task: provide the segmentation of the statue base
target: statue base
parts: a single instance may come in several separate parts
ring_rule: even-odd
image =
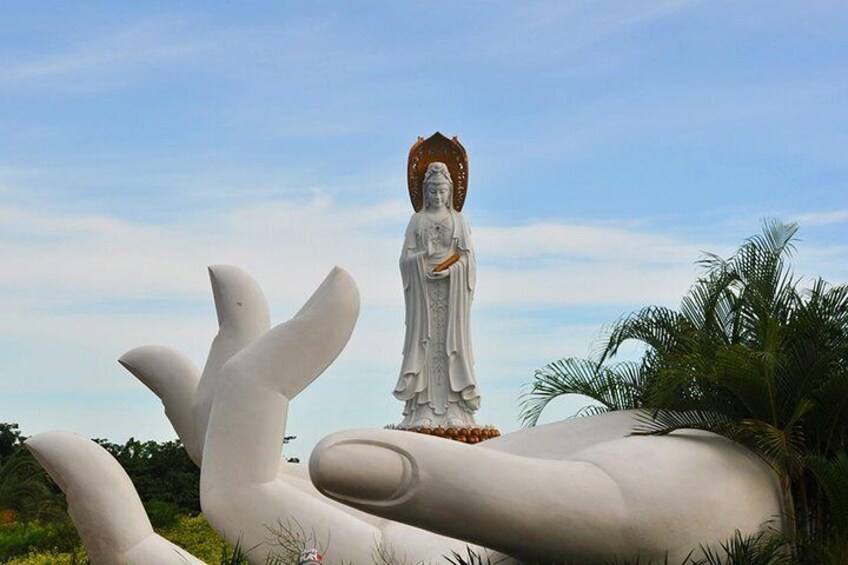
[[[434,427],[420,426],[407,427],[396,425],[390,425],[385,428],[390,429],[406,431],[439,437],[464,443],[474,444],[500,436],[500,432],[493,426],[474,426],[446,427],[438,426]]]

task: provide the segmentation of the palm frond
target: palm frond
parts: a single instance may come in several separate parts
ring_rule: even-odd
[[[600,406],[584,407],[578,415],[595,414],[612,410],[620,410],[640,407],[643,393],[640,369],[639,365],[631,362],[623,362],[608,366],[598,366],[595,362],[585,359],[567,358],[552,363],[536,371],[530,391],[522,396],[520,412],[520,417],[524,426],[531,427],[535,425],[546,406],[554,399],[564,395],[582,395],[600,404]]]
[[[848,537],[848,452],[843,450],[830,459],[817,455],[807,456],[805,462],[807,467],[813,474],[825,493],[828,502],[831,525],[834,533],[840,536]]]
[[[651,411],[645,411],[637,416],[638,423],[633,432],[634,435],[666,435],[675,431],[689,429],[713,432],[732,439],[739,434],[734,420],[721,413],[701,410],[677,411],[660,409]]]
[[[634,433],[661,435],[684,429],[704,430],[722,435],[751,450],[773,467],[781,482],[793,555],[803,563],[843,563],[848,556],[848,542],[841,543],[838,536],[848,540],[848,529],[839,529],[840,535],[831,535],[828,521],[848,525],[848,482],[848,348],[848,285],[834,286],[815,278],[808,289],[802,289],[802,277],[795,275],[791,263],[798,231],[797,224],[765,219],[760,233],[747,239],[730,257],[705,253],[699,262],[702,272],[676,310],[660,306],[649,306],[622,317],[609,328],[594,366],[574,361],[555,363],[538,372],[532,390],[524,397],[523,414],[525,425],[533,425],[546,404],[562,394],[581,394],[597,402],[581,410],[579,414],[594,414],[624,407],[644,408]],[[645,345],[634,386],[612,367],[609,362],[629,339]],[[744,550],[760,544],[737,537],[723,548],[727,554],[760,555]],[[760,563],[759,557],[732,559],[728,563]],[[824,539],[826,551],[815,545]]]
[[[22,449],[11,456],[0,466],[0,510],[7,509],[14,510],[20,514],[25,521],[36,517],[42,507],[50,499],[51,495],[46,476],[38,463],[27,451]]]
[[[778,537],[770,537],[767,533],[763,532],[749,536],[744,536],[737,530],[734,536],[729,540],[721,544],[720,549],[704,546],[700,546],[704,558],[697,561],[693,560],[693,565],[789,565],[793,562],[791,556],[786,550],[785,543]]]
[[[599,365],[616,354],[623,343],[629,340],[638,340],[658,351],[671,351],[676,349],[680,341],[681,336],[691,332],[691,326],[683,315],[668,308],[657,306],[650,306],[621,319],[608,330],[608,338],[599,358]]]

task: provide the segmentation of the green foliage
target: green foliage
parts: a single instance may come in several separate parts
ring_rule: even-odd
[[[761,533],[745,537],[737,530],[734,536],[716,548],[703,545],[691,552],[679,565],[788,565],[792,564],[792,558],[786,551],[784,540],[780,537]],[[646,561],[638,557],[631,559],[626,559],[617,558],[606,562],[606,565],[672,565],[667,556],[663,560]]]
[[[19,522],[0,526],[0,559],[6,559],[15,556],[26,554],[31,548],[38,547],[45,547],[44,542],[48,534],[46,527],[33,523],[25,525]]]
[[[249,565],[246,555],[239,541],[231,551],[226,544],[222,551],[219,562],[219,565]]]
[[[790,565],[792,561],[791,556],[787,552],[783,540],[779,537],[770,537],[763,533],[744,538],[738,530],[734,537],[722,544],[718,549],[701,546],[700,550],[703,558],[691,560],[692,565]]]
[[[18,425],[13,423],[0,423],[0,463],[17,451],[22,444],[25,438],[20,433]]]
[[[40,513],[49,511],[52,504],[57,503],[49,486],[47,475],[31,455],[24,448],[19,448],[12,454],[8,455],[0,465],[0,510],[12,510],[18,520],[26,523],[36,518]]]
[[[7,565],[80,565],[89,563],[84,551],[81,548],[73,552],[61,552],[52,550],[42,551],[34,551],[22,556],[6,561]]]
[[[177,440],[159,443],[154,441],[143,442],[130,438],[124,445],[117,444],[102,440],[95,440],[111,454],[122,466],[132,481],[143,503],[148,505],[153,501],[171,504],[185,513],[195,514],[200,512],[199,493],[199,471],[186,453],[181,442]]]
[[[233,550],[211,527],[202,514],[195,516],[180,516],[172,525],[156,530],[159,534],[173,543],[185,549],[189,552],[207,563],[217,563],[225,556],[232,555]]]
[[[0,527],[0,562],[21,563],[85,563],[86,559],[77,533],[64,510],[62,494],[22,445],[24,439],[16,424],[0,424],[0,509],[13,509],[18,522]],[[234,552],[211,528],[202,516],[190,516],[199,513],[199,472],[178,441],[160,443],[152,441],[142,442],[132,439],[123,444],[117,444],[102,440],[95,440],[116,458],[133,481],[153,525],[163,536],[210,563],[231,559]],[[37,518],[41,520],[26,524]]]
[[[152,500],[144,503],[144,507],[152,526],[156,529],[166,528],[175,524],[180,518],[183,513],[179,507],[174,504],[157,500]]]
[[[12,565],[73,564],[87,563],[87,557],[70,519],[45,524],[33,523],[27,528],[20,524],[14,524],[0,527],[0,562]],[[234,558],[239,552],[230,547],[211,527],[202,515],[192,516],[183,515],[178,517],[170,526],[155,529],[161,536],[182,547],[197,557],[210,564],[219,563],[248,564],[243,556]]]
[[[482,555],[467,545],[465,554],[460,553],[455,551],[451,551],[451,555],[445,556],[445,560],[451,565],[492,565],[492,561],[489,555]]]
[[[11,559],[11,564],[18,561],[12,558],[18,558],[38,552],[47,551],[54,554],[76,554],[80,544],[79,538],[69,517],[65,516],[48,522],[34,522],[27,524],[20,522],[0,526],[0,562]]]
[[[23,446],[24,437],[20,432],[17,424],[0,423],[0,511],[13,511],[17,520],[28,522],[35,519],[40,514],[50,511],[57,502],[50,488],[50,481],[41,467]]]
[[[0,468],[0,509],[12,511],[25,522],[30,521],[37,513],[41,501],[49,495],[49,490],[40,475],[40,468],[37,463],[23,452],[7,458]]]
[[[697,551],[693,550],[679,565],[790,565],[792,561],[791,556],[785,550],[785,544],[781,538],[767,535],[763,533],[745,537],[738,530],[733,537],[715,548],[702,545]],[[646,561],[638,557],[631,559],[625,559],[617,558],[606,562],[606,565],[672,565],[667,556],[663,560]]]
[[[651,305],[622,318],[612,326],[598,360],[566,359],[540,370],[522,407],[525,424],[533,425],[548,402],[561,394],[581,394],[601,404],[583,410],[586,414],[626,408],[643,408],[647,411],[635,433],[663,435],[679,429],[701,429],[721,434],[751,449],[769,463],[781,479],[794,557],[800,563],[822,563],[821,550],[837,559],[845,556],[848,536],[848,487],[846,483],[848,439],[848,285],[834,286],[817,278],[805,289],[790,266],[798,226],[766,220],[761,234],[751,237],[727,260],[709,253],[700,263],[703,273],[683,299],[678,310]],[[639,364],[612,365],[608,363],[630,339],[643,343],[647,349]],[[742,539],[728,541],[730,549],[741,547]],[[752,559],[738,563],[761,563]]]
[[[576,394],[585,396],[601,404],[584,406],[576,416],[592,415],[614,410],[623,410],[641,407],[643,403],[642,396],[643,390],[640,365],[630,362],[623,362],[607,366],[586,359],[564,359],[554,362],[537,371],[530,391],[522,397],[522,422],[528,426],[534,426],[544,409],[550,401],[562,395]]]

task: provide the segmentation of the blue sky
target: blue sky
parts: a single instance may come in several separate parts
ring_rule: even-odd
[[[354,338],[338,361],[292,405],[288,432],[300,436],[289,451],[303,458],[320,437],[340,428],[384,425],[398,420],[401,406],[390,394],[400,362],[404,320],[397,257],[409,210],[404,178],[407,149],[419,134],[459,135],[471,156],[470,189],[465,211],[473,230],[480,268],[472,329],[484,404],[479,420],[515,430],[516,398],[536,368],[558,357],[590,354],[605,324],[646,303],[675,304],[697,274],[694,263],[703,249],[727,254],[767,216],[798,220],[802,227],[797,270],[843,283],[848,277],[848,8],[839,3],[656,1],[604,2],[285,2],[5,3],[0,28],[0,269],[0,421],[17,421],[27,434],[57,428],[110,439],[174,437],[156,399],[114,361],[137,344],[162,343],[177,347],[202,364],[216,324],[204,266],[232,263],[251,271],[267,292],[275,321],[286,320],[335,263],[349,270],[360,285],[364,308]],[[572,399],[552,406],[549,418],[568,416],[581,401]]]

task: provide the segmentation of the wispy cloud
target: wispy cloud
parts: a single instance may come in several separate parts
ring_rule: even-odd
[[[0,42],[1,154],[12,167],[0,168],[0,361],[0,414],[101,436],[172,436],[157,401],[113,362],[125,349],[149,342],[170,343],[202,363],[215,326],[205,267],[218,262],[241,265],[263,285],[277,321],[291,314],[335,263],[350,270],[361,288],[364,310],[346,353],[293,406],[292,427],[305,451],[322,434],[349,425],[381,425],[397,419],[399,407],[389,394],[400,360],[404,313],[396,259],[409,210],[402,191],[404,148],[395,141],[440,128],[464,136],[472,153],[476,201],[468,208],[479,259],[479,280],[472,323],[485,408],[480,418],[510,429],[518,385],[529,380],[533,369],[556,357],[586,354],[602,323],[647,303],[675,304],[694,278],[701,249],[728,254],[768,210],[810,210],[797,183],[817,182],[816,202],[838,201],[844,178],[844,59],[833,46],[843,39],[841,15],[830,12],[733,7],[683,1],[559,2],[457,4],[448,18],[426,6],[397,3],[327,9],[286,6],[264,12],[168,6],[186,19],[163,15],[159,5],[98,13],[93,27],[79,13]],[[848,255],[841,234],[847,212],[837,205],[796,217],[810,230],[795,262],[798,274],[820,274],[838,283],[848,271]],[[614,223],[593,221],[599,214],[618,219]]]
[[[839,210],[835,210],[812,212],[797,215],[792,218],[803,226],[821,226],[845,222],[848,221],[848,209],[843,209]]]
[[[265,289],[277,322],[292,314],[335,263],[347,268],[360,285],[364,305],[360,321],[345,354],[299,402],[300,407],[320,403],[324,410],[346,415],[316,426],[307,409],[292,412],[292,428],[301,436],[302,456],[322,436],[344,425],[381,425],[394,419],[399,411],[388,394],[401,356],[404,311],[396,263],[401,235],[410,212],[404,200],[360,204],[339,201],[320,191],[310,196],[277,198],[260,205],[182,216],[166,223],[131,221],[108,215],[80,214],[67,210],[49,212],[31,207],[0,207],[0,293],[4,315],[0,319],[1,341],[17,344],[16,354],[7,353],[0,381],[6,399],[37,392],[43,398],[72,389],[95,405],[97,395],[110,395],[129,404],[134,393],[146,421],[156,422],[157,406],[113,361],[125,350],[146,343],[165,343],[179,348],[201,363],[215,324],[205,271],[207,264],[226,263],[240,265],[253,274]],[[693,279],[698,250],[718,247],[660,231],[637,221],[620,227],[582,222],[543,222],[509,226],[473,225],[479,261],[479,277],[473,324],[481,381],[492,391],[483,418],[508,430],[513,425],[514,399],[520,385],[530,379],[530,370],[560,356],[589,354],[602,324],[610,321],[596,312],[624,312],[648,303],[676,304]],[[369,413],[352,413],[345,402],[367,391],[373,396]],[[595,309],[594,323],[569,316],[574,309]],[[111,435],[136,433],[131,425],[110,423]],[[93,435],[105,435],[97,421],[78,418]],[[170,433],[164,422],[153,435],[168,437]],[[66,418],[74,404],[62,405]],[[108,409],[89,408],[108,417]]]
[[[215,45],[212,37],[200,38],[192,33],[186,33],[186,29],[182,22],[164,18],[154,18],[139,22],[106,35],[66,46],[63,51],[44,54],[27,60],[11,62],[0,67],[0,86],[9,86],[34,82],[63,80],[68,82],[67,87],[82,86],[75,79],[85,77],[97,80],[85,84],[91,86],[121,82],[128,79],[127,72],[196,54]]]
[[[399,408],[388,395],[400,360],[403,334],[403,309],[397,262],[402,234],[410,212],[403,199],[367,204],[341,202],[321,192],[309,196],[278,198],[265,204],[184,216],[165,223],[131,221],[113,216],[0,205],[0,306],[0,342],[16,344],[14,352],[6,352],[0,378],[0,411],[21,394],[37,395],[39,403],[49,402],[50,395],[74,393],[88,398],[87,413],[102,414],[102,421],[71,413],[76,406],[68,401],[54,408],[85,434],[118,437],[139,433],[137,426],[115,421],[101,402],[136,404],[148,434],[165,438],[171,434],[165,423],[157,424],[158,405],[113,362],[122,352],[144,343],[164,343],[185,351],[200,364],[215,325],[205,268],[207,264],[228,263],[245,267],[264,287],[277,322],[292,314],[335,263],[349,269],[360,287],[364,307],[355,333],[343,357],[298,402],[299,407],[319,402],[328,413],[345,414],[316,426],[308,411],[292,411],[291,427],[301,436],[302,456],[324,434],[347,425],[381,425],[396,419]],[[507,430],[513,425],[514,397],[528,370],[557,356],[586,354],[598,328],[582,319],[575,322],[560,313],[584,305],[626,305],[675,300],[691,279],[691,242],[640,227],[621,228],[563,223],[473,227],[481,266],[473,321],[481,380],[493,391],[481,417]],[[368,413],[354,414],[345,402],[364,393],[371,396]],[[659,265],[643,263],[653,250],[667,257]],[[56,425],[52,418],[37,418],[41,426]],[[22,418],[36,417],[18,411]],[[101,422],[110,421],[108,432]]]
[[[196,275],[207,264],[229,262],[252,268],[270,283],[270,290],[286,302],[307,293],[314,278],[337,263],[348,267],[362,279],[368,305],[397,305],[403,300],[396,283],[396,258],[408,212],[406,203],[400,200],[364,205],[341,203],[320,192],[312,197],[273,200],[262,204],[182,217],[164,224],[149,224],[103,215],[79,215],[14,207],[0,207],[0,232],[7,236],[0,243],[0,261],[4,262],[0,285],[7,293],[24,294],[34,300],[55,303],[57,297],[76,295],[76,300],[129,299],[154,295],[189,296],[205,285]],[[699,247],[675,237],[641,230],[559,222],[516,226],[479,226],[474,229],[484,287],[480,294],[481,304],[553,305],[608,302],[625,303],[661,300],[669,289],[659,279],[679,283],[688,278]]]
[[[539,63],[571,53],[583,52],[597,45],[641,26],[646,26],[690,8],[700,2],[696,0],[679,0],[645,1],[638,0],[633,2],[601,2],[585,3],[563,2],[509,3],[509,17],[488,20],[484,17],[475,18],[471,31],[460,40],[468,47],[462,51],[467,55],[498,54],[497,62]],[[583,67],[575,60],[573,69]],[[492,37],[497,37],[499,41],[485,41]]]

